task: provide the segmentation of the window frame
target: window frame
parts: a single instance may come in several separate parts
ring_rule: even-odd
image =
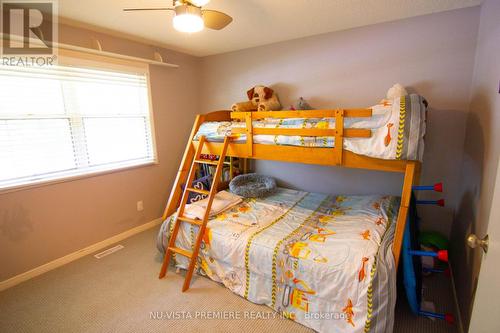
[[[51,175],[49,173],[40,176],[40,179],[30,180],[23,181],[15,184],[0,187],[0,194],[16,191],[72,181],[130,170],[158,165],[159,161],[157,148],[155,124],[152,96],[152,89],[150,77],[150,66],[147,64],[126,60],[113,58],[105,56],[89,54],[77,51],[60,49],[57,61],[59,65],[72,66],[97,70],[112,71],[123,73],[144,74],[146,81],[148,108],[148,116],[150,128],[152,157],[152,161],[116,162],[110,165],[102,165],[86,168],[88,169],[75,169],[68,171],[58,171]],[[63,119],[68,119],[70,122],[73,116],[67,115],[51,115],[47,117],[37,115],[32,118]],[[30,119],[28,117],[21,119]]]

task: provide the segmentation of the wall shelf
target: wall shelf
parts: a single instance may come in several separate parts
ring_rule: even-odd
[[[93,44],[95,45],[99,45],[99,47],[95,49],[68,44],[52,42],[47,42],[47,44],[54,48],[62,49],[81,52],[96,55],[109,57],[119,59],[133,61],[159,66],[174,68],[179,68],[179,65],[156,60],[161,58],[155,55],[157,52],[153,53],[153,56],[157,59],[140,58],[142,57],[131,56],[102,50],[101,43],[96,39]],[[11,39],[19,42],[23,41],[22,37],[18,36],[11,36]],[[41,40],[30,39],[30,42],[41,44]],[[6,35],[2,33],[2,39],[6,39]]]

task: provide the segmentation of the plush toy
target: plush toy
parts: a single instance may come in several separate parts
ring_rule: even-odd
[[[401,84],[398,83],[394,85],[388,90],[386,98],[389,100],[392,100],[400,97],[405,96],[408,94],[406,90]]]
[[[290,105],[290,110],[313,110],[314,108],[310,106],[308,102],[302,97],[301,96],[295,105]]]
[[[298,110],[311,110],[314,108],[304,99],[301,96],[296,104],[295,108]]]
[[[233,104],[232,109],[234,111],[272,111],[281,110],[281,105],[279,101],[278,97],[271,88],[260,85],[258,85],[247,91],[247,94],[249,101],[237,103]]]

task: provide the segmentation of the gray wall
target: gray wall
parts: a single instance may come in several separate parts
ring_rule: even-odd
[[[465,326],[468,327],[472,308],[472,302],[476,288],[482,253],[479,249],[473,250],[466,246],[465,239],[470,232],[482,237],[487,233],[488,223],[500,152],[500,96],[499,92],[500,68],[500,0],[487,0],[482,5],[472,88],[470,110],[467,120],[466,135],[462,170],[459,208],[452,229],[452,250],[451,255],[458,297]],[[489,223],[500,223],[500,221],[492,221]]]
[[[303,95],[315,108],[354,107],[366,107],[374,104],[384,97],[388,88],[397,82],[426,97],[430,104],[423,174],[423,182],[443,181],[446,189],[447,208],[423,207],[422,214],[430,228],[448,233],[458,199],[459,179],[466,118],[468,107],[479,15],[479,8],[475,7],[419,17],[315,36],[203,58],[201,62],[201,110],[205,112],[229,108],[233,102],[245,99],[247,89],[256,84],[271,85],[279,95],[283,105],[287,107]],[[257,161],[256,171],[274,176],[288,186],[312,191],[330,193],[385,193],[400,194],[401,175],[393,174],[263,161]]]

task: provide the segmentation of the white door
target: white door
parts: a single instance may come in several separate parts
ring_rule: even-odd
[[[476,294],[473,307],[469,332],[474,333],[486,333],[500,332],[500,229],[500,162],[497,171],[496,182],[488,225],[488,251],[483,256]],[[480,245],[474,250],[482,251]],[[477,235],[477,237],[483,238],[487,235]]]

